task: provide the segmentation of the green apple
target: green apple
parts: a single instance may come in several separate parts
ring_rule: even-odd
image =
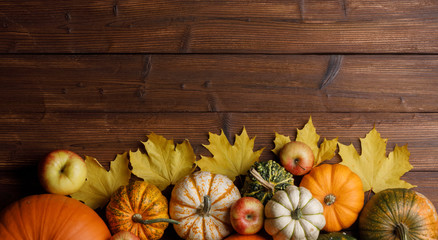
[[[310,147],[306,144],[302,142],[297,141],[293,141],[284,145],[279,154],[280,161],[283,167],[288,171],[294,175],[303,175],[310,171],[313,167],[314,163],[314,156],[313,152]]]
[[[85,182],[87,175],[87,168],[84,159],[72,151],[59,149],[51,152],[38,164],[38,175],[40,183],[47,192],[64,195],[69,195],[78,191]]]

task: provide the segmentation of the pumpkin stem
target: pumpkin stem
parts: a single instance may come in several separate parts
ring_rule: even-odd
[[[329,194],[325,196],[324,199],[324,203],[328,206],[329,206],[335,203],[336,197],[336,196],[332,194]]]
[[[400,223],[398,224],[397,224],[395,228],[396,230],[396,234],[400,240],[407,240],[409,239],[407,233],[408,233],[408,229],[405,224],[401,223]]]
[[[209,216],[211,208],[211,200],[210,196],[206,195],[204,196],[204,200],[203,202],[198,210],[200,215],[203,216]]]
[[[252,176],[256,178],[261,184],[262,186],[269,190],[273,192],[275,191],[275,185],[265,180],[256,169],[252,168],[251,168],[249,172]]]
[[[147,220],[143,219],[142,215],[138,213],[137,213],[132,216],[132,220],[137,223],[141,223],[146,225],[149,224],[160,222],[166,222],[174,224],[178,224],[181,222],[172,219],[162,218],[151,219]]]
[[[302,217],[302,212],[300,208],[298,208],[294,210],[291,213],[291,215],[292,219],[296,220],[300,220]]]

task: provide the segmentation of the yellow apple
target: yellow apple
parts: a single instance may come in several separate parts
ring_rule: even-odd
[[[78,191],[85,182],[87,175],[87,168],[84,159],[72,151],[59,149],[51,152],[38,164],[38,175],[40,183],[47,192],[64,195],[69,195]]]

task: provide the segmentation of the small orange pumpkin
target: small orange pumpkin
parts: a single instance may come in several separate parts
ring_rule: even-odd
[[[364,195],[362,182],[358,175],[353,172],[346,166],[339,164],[323,164],[312,169],[310,173],[304,176],[300,184],[302,186],[308,189],[316,199],[318,199],[323,205],[324,211],[324,216],[326,220],[326,224],[323,230],[330,232],[335,232],[350,227],[356,220],[364,204]]]
[[[176,184],[172,192],[169,207],[170,216],[174,219],[180,221],[180,224],[174,226],[177,233],[181,238],[193,240],[221,240],[230,234],[233,230],[230,221],[230,216],[229,212],[231,205],[241,197],[238,189],[228,177],[220,174],[215,174],[204,171],[198,171],[185,177]]]
[[[1,239],[6,240],[18,239],[23,240],[47,239],[54,240],[71,240],[84,239],[107,240],[112,236],[105,223],[94,210],[79,201],[62,195],[54,194],[42,194],[40,195],[32,195],[24,198],[13,203],[3,210],[0,216],[0,233]]]
[[[144,181],[134,181],[125,186],[120,187],[113,195],[106,209],[106,216],[112,233],[114,234],[123,231],[129,231],[133,233],[143,240],[153,240],[160,239],[164,233],[164,231],[168,226],[169,222],[177,224],[179,222],[169,219],[167,199],[162,194],[160,190],[155,186]]]

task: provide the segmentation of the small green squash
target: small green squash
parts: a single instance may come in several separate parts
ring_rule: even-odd
[[[438,216],[435,208],[432,202],[423,195],[411,189],[397,188],[381,191],[372,197],[365,206],[359,218],[359,231],[361,240],[390,239],[411,240],[409,239],[427,240],[438,239]]]
[[[293,175],[286,170],[286,169],[276,162],[272,160],[265,162],[256,162],[249,170],[245,180],[244,185],[242,189],[242,195],[245,197],[253,197],[258,199],[265,205],[273,196],[276,192],[280,190],[285,190],[289,186],[294,184]]]
[[[331,232],[333,233],[324,234],[320,234],[317,240],[355,240],[357,239],[351,236],[350,236],[343,232]]]

